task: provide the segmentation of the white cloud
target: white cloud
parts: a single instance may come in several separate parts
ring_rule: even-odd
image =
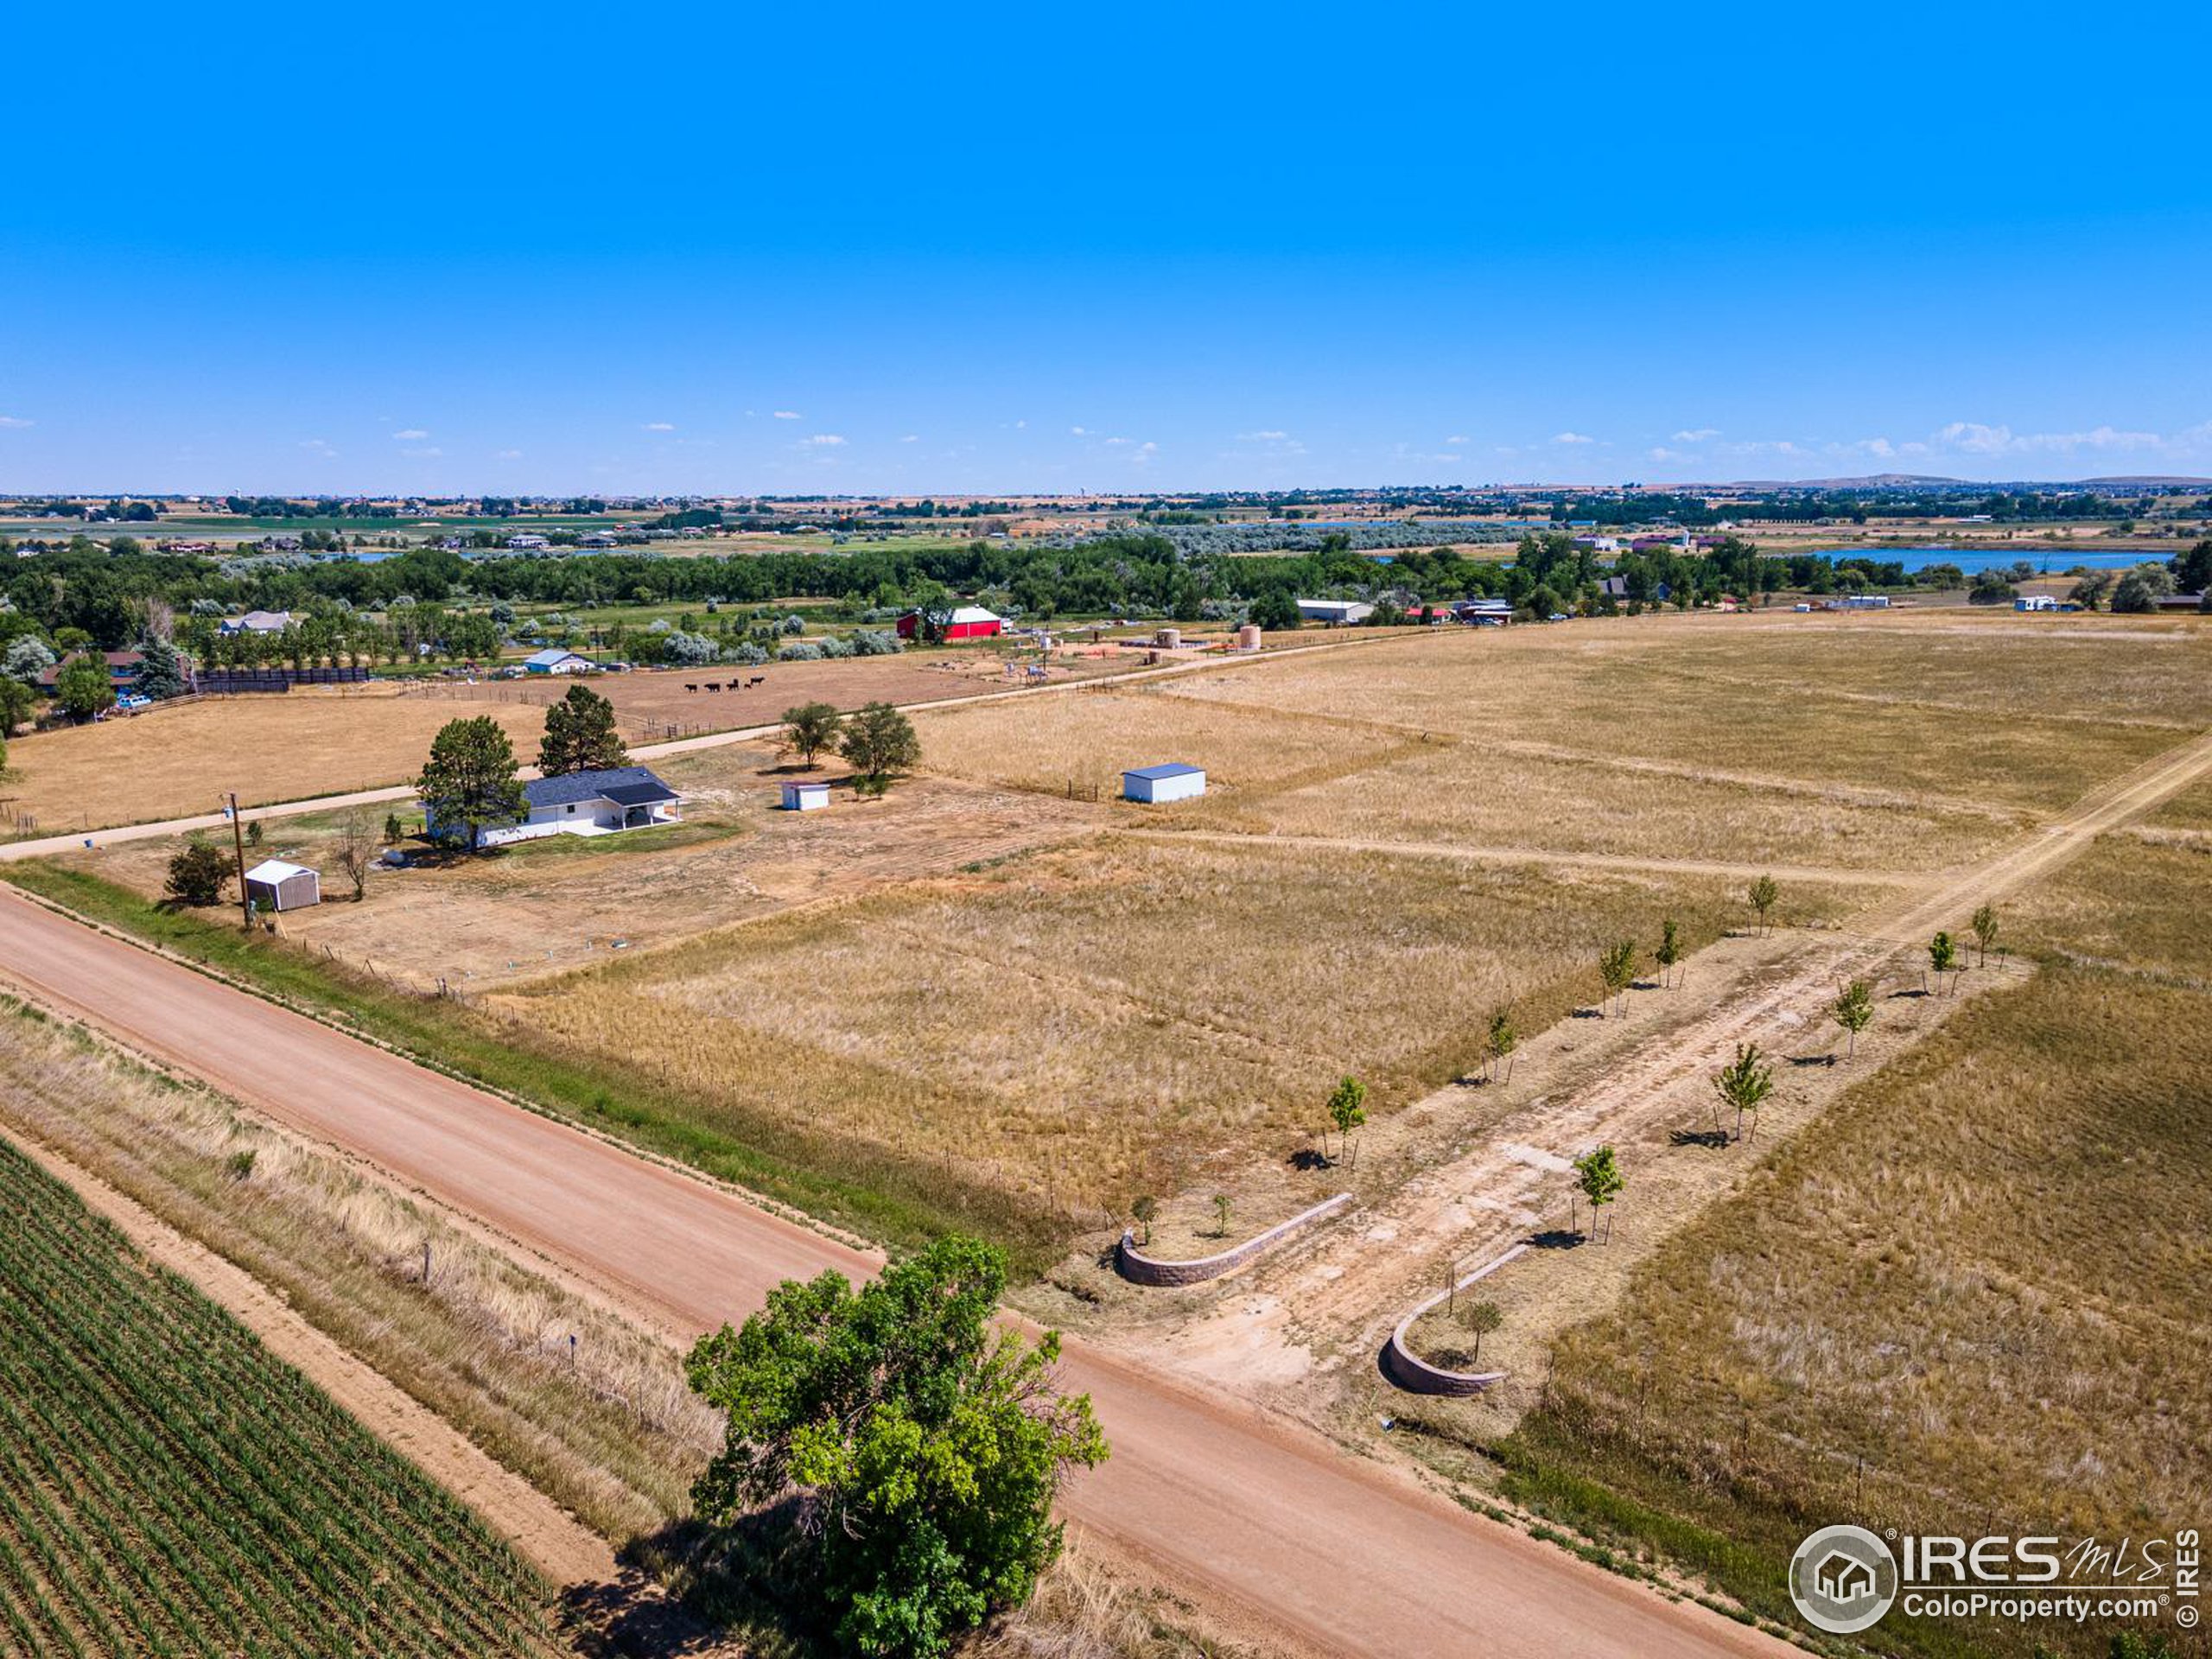
[[[9,416],[0,416],[0,429],[18,429],[29,428],[36,423],[30,419]]]
[[[1133,442],[1126,437],[1116,436],[1109,436],[1103,441],[1108,447],[1123,447],[1128,445]]]
[[[2086,431],[2016,433],[2008,426],[1954,421],[1933,435],[1934,444],[1961,453],[1987,456],[2139,450],[2161,451],[2170,447],[2169,441],[2158,433],[2117,429],[2105,424]]]
[[[805,418],[801,412],[779,410],[773,412],[773,418],[779,420],[795,421]]]
[[[1014,424],[1016,429],[1026,429],[1028,423],[1024,417],[1016,421]]]
[[[1460,446],[1467,444],[1470,441],[1465,435],[1453,435],[1447,437],[1444,442],[1448,446]]]
[[[338,452],[326,440],[318,437],[300,441],[299,446],[321,458],[336,458]]]
[[[405,455],[416,458],[437,458],[442,455],[442,448],[434,446],[417,448],[410,448],[402,451]]]
[[[426,439],[430,435],[425,429],[409,428],[393,432],[391,435],[394,440],[404,442],[419,442]]]
[[[898,441],[902,443],[914,443],[919,442],[918,435],[908,434],[901,436]]]
[[[1669,442],[1678,444],[1694,444],[1705,442],[1720,435],[1719,429],[1707,428],[1679,430],[1672,434]]]
[[[671,432],[676,429],[673,423],[663,422],[645,423],[642,429],[651,432]]]
[[[518,460],[523,458],[524,452],[518,448],[507,448],[498,451],[495,458],[502,460]]]
[[[1264,429],[1239,434],[1238,437],[1241,442],[1278,442],[1287,441],[1291,435],[1286,431],[1278,429]]]
[[[808,445],[818,447],[840,447],[846,444],[847,439],[841,435],[824,433],[813,435],[804,441]]]
[[[1553,443],[1565,445],[1586,445],[1595,441],[1589,436],[1572,431],[1564,431],[1554,435],[1552,440]]]
[[[1647,451],[1648,459],[1662,462],[1682,459],[1679,452],[1664,447],[1654,447]]]
[[[1070,428],[1071,434],[1078,437],[1087,435],[1087,429],[1079,424]]]

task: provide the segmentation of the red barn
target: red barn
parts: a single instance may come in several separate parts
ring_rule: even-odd
[[[947,643],[995,637],[1004,632],[1004,620],[982,607],[960,607],[952,612],[943,635]],[[919,611],[909,611],[897,619],[896,630],[900,639],[915,639],[920,636],[922,618]]]

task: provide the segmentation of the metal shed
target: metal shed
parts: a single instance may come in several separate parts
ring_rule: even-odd
[[[804,811],[827,808],[830,804],[829,784],[821,782],[785,781],[781,785],[781,806],[787,810]]]
[[[282,912],[313,906],[320,903],[319,874],[315,869],[271,858],[245,872],[245,893],[260,912]]]
[[[1171,763],[1126,771],[1122,774],[1124,799],[1151,804],[1161,804],[1202,796],[1205,792],[1206,775],[1203,769],[1188,764]]]

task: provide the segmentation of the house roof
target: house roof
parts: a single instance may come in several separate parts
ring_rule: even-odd
[[[1154,781],[1193,775],[1201,777],[1205,775],[1202,768],[1184,763],[1167,763],[1142,768],[1126,770],[1123,774],[1125,779],[1132,778]]]
[[[957,607],[951,613],[950,620],[951,626],[1002,621],[1001,618],[987,608],[973,606]]]
[[[524,659],[525,664],[535,664],[550,665],[570,659],[587,660],[579,652],[565,648],[548,648],[533,653]]]
[[[294,876],[317,874],[310,868],[272,857],[257,865],[246,872],[246,880],[274,885]]]
[[[677,794],[645,766],[632,766],[576,772],[530,781],[524,785],[525,798],[531,808],[580,803],[603,798],[627,806],[679,798]]]
[[[280,632],[291,626],[294,618],[289,611],[271,612],[255,608],[222,625],[225,630],[234,632],[243,630],[263,632]]]

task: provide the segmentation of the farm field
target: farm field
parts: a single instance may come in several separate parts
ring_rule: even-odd
[[[292,1652],[338,1656],[551,1655],[545,1586],[467,1510],[365,1433],[301,1375],[271,1357],[250,1333],[180,1279],[149,1268],[118,1232],[11,1146],[0,1142],[0,1289],[12,1308],[0,1378],[0,1622],[11,1650],[34,1654]]]
[[[1029,1210],[1089,1226],[1142,1190],[1179,1191],[1310,1133],[1320,1098],[1346,1071],[1366,1077],[1378,1113],[1393,1109],[1475,1064],[1483,1018],[1508,1003],[1525,1029],[1540,1029],[1590,996],[1596,954],[1615,938],[1655,936],[1665,914],[1701,942],[1742,912],[1737,884],[1710,879],[1485,866],[1360,853],[1107,838],[896,889],[847,906],[777,918],[484,999],[487,1009],[543,1039],[604,1061],[618,1056],[741,1140],[804,1132],[982,1180]]]
[[[2197,1523],[2212,1422],[2212,1337],[2200,1318],[2212,1131],[2212,938],[2201,924],[2212,890],[2212,849],[2152,844],[2126,830],[2110,834],[2020,906],[2007,931],[2041,968],[2026,982],[1986,992],[1925,1041],[1860,1083],[1728,1205],[1707,1213],[1637,1272],[1617,1313],[1570,1333],[1553,1352],[1547,1401],[1503,1447],[1510,1492],[1613,1543],[1657,1545],[1770,1612],[1782,1561],[1815,1517],[1931,1532],[2018,1529],[2135,1537]],[[2105,1633],[1904,1621],[1885,1627],[1885,1647],[1909,1652],[2104,1652]]]
[[[534,758],[546,705],[564,694],[568,682],[543,679],[476,684],[435,681],[406,687],[374,682],[361,689],[308,688],[283,695],[224,698],[12,739],[0,796],[16,816],[29,813],[44,834],[207,813],[218,809],[222,791],[235,790],[245,806],[400,784],[418,772],[435,732],[450,719],[486,713],[501,721],[526,764]],[[972,652],[767,665],[755,670],[664,671],[593,677],[592,686],[614,703],[629,741],[639,744],[688,732],[771,724],[792,703],[823,699],[849,709],[869,701],[921,702],[1001,688],[997,658]],[[729,676],[764,678],[751,690],[686,692],[685,684],[729,683]]]

